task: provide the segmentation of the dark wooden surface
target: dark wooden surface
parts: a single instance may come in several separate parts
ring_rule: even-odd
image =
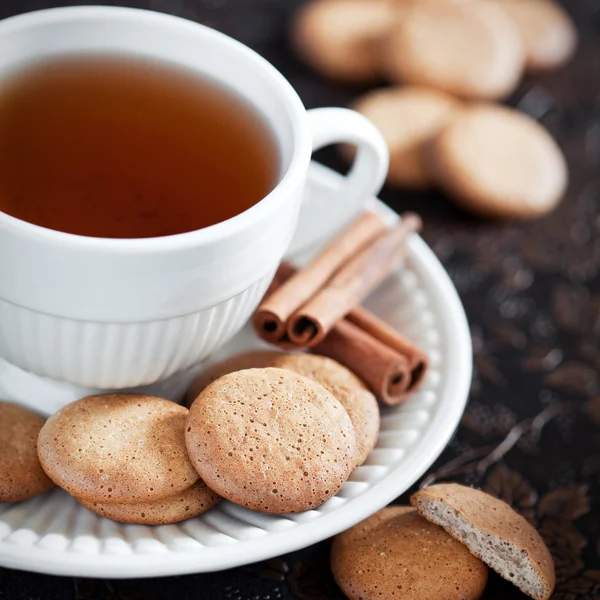
[[[478,221],[453,208],[440,194],[419,195],[385,190],[381,197],[396,210],[416,209],[425,216],[425,237],[449,271],[465,305],[471,325],[475,354],[475,371],[470,402],[459,431],[431,472],[439,478],[476,484],[506,499],[540,528],[552,550],[557,565],[558,585],[554,598],[565,600],[600,599],[600,62],[600,3],[596,0],[567,0],[565,5],[576,21],[582,36],[580,51],[571,65],[557,72],[527,78],[510,101],[539,119],[557,137],[569,161],[571,181],[567,199],[555,213],[535,223],[502,225]],[[0,569],[0,599],[5,600],[136,600],[173,599],[273,600],[286,599],[314,600],[343,598],[331,580],[328,568],[328,542],[264,563],[215,574],[137,581],[107,581],[52,577]],[[172,13],[208,24],[248,44],[276,65],[292,83],[308,107],[347,104],[364,90],[330,83],[318,77],[292,57],[285,32],[297,0],[139,0],[124,4]],[[35,9],[76,3],[41,0],[1,0],[0,18]],[[485,599],[516,599],[523,596],[497,577],[491,577]],[[318,157],[331,166],[341,168],[334,152],[324,151]],[[495,449],[490,460],[480,460]],[[507,439],[515,443],[500,445]]]

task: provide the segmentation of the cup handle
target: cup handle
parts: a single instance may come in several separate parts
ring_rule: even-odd
[[[318,108],[307,111],[313,141],[313,152],[325,146],[335,143],[348,143],[356,146],[357,150],[353,164],[341,187],[331,192],[315,194],[308,187],[304,202],[301,208],[296,239],[292,242],[291,253],[318,241],[331,234],[340,230],[355,218],[369,197],[377,194],[383,184],[389,165],[389,155],[387,146],[381,134],[372,123],[359,113],[345,108]]]

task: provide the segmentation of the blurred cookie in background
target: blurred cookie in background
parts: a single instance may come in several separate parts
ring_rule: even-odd
[[[382,74],[380,55],[380,45],[394,19],[395,9],[393,3],[386,0],[314,0],[301,6],[295,17],[291,31],[291,43],[300,57],[322,75],[336,80],[355,83],[366,83],[376,81]]]
[[[567,13],[557,4],[548,0],[497,0],[515,22],[523,39],[526,58],[526,69],[531,72],[552,69],[562,66],[571,59],[576,50],[578,42],[577,30]]]
[[[388,146],[390,157],[390,165],[387,180],[388,185],[418,189],[425,189],[432,186],[432,180],[422,160],[421,152],[423,144],[429,141],[442,127],[448,123],[460,108],[461,103],[449,95],[427,88],[415,86],[405,86],[375,90],[358,99],[352,107],[372,121],[382,134]],[[344,145],[343,152],[349,159],[354,153],[354,149]]]
[[[481,104],[462,111],[427,147],[425,157],[428,169],[442,189],[461,206],[484,217],[507,219],[530,219],[542,216],[555,208],[563,196],[567,185],[568,175],[566,163],[562,153],[556,142],[542,126],[527,115],[511,108],[490,104]]]
[[[524,46],[518,29],[513,20],[498,3],[474,2],[460,4],[432,2],[412,3],[409,10],[404,10],[389,32],[383,57],[387,73],[394,82],[427,86],[461,98],[470,99],[500,99],[509,95],[517,86],[523,73],[525,62]]]

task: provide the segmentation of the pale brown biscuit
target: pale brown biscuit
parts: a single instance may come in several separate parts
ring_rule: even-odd
[[[193,486],[173,496],[150,502],[135,504],[126,504],[91,502],[79,499],[80,504],[97,515],[119,522],[129,524],[156,525],[163,525],[177,523],[197,516],[206,512],[219,501],[220,497],[207,486],[202,480],[198,480]]]
[[[271,366],[271,362],[277,358],[282,353],[278,351],[253,351],[237,355],[212,365],[202,372],[191,384],[186,394],[185,402],[187,407],[189,408],[201,392],[210,384],[224,375],[238,371],[254,368],[263,368]]]
[[[258,511],[272,513],[291,513],[315,508],[335,494],[345,482],[355,466],[356,448],[353,426],[345,410],[335,397],[314,381],[285,369],[267,368],[240,371],[225,375],[208,386],[192,405],[187,423],[186,440],[189,456],[203,480],[220,495],[236,503]]]
[[[568,176],[566,162],[559,147],[546,130],[530,117],[516,110],[496,105],[479,105],[463,111],[428,145],[426,152],[427,163],[430,171],[444,191],[465,208],[486,217],[514,219],[525,219],[536,218],[549,212],[558,204],[565,192]]]
[[[309,64],[323,75],[337,80],[358,83],[368,82],[376,79],[381,75],[380,60],[380,42],[391,25],[394,13],[392,3],[386,0],[314,0],[303,5],[295,16],[291,33],[292,44],[297,53]]]
[[[198,477],[187,455],[184,438],[187,409],[165,399],[136,394],[108,394],[87,397],[69,404],[50,417],[40,432],[38,443],[38,454],[44,470],[55,483],[77,498],[94,502],[138,503],[159,500],[184,491],[196,482]]]
[[[488,568],[441,528],[428,522],[410,507],[395,506],[382,509],[369,518],[336,537],[331,548],[331,566],[335,580],[349,600],[377,600],[392,598],[422,600],[476,600],[482,596],[487,580]]]
[[[525,59],[523,43],[515,23],[503,9],[495,3],[481,2],[472,2],[460,4],[423,2],[409,5],[389,33],[385,47],[384,58],[388,72],[393,81],[431,87],[455,96],[470,99],[497,99],[507,96],[516,88],[523,72]]]
[[[32,412],[12,403],[0,401],[0,502],[20,502],[40,495],[52,488],[53,483],[44,472],[40,464],[37,453],[37,441],[39,432],[44,424],[44,419]]]
[[[223,375],[244,369],[272,367],[287,369],[316,381],[336,397],[346,410],[354,428],[357,450],[356,467],[363,463],[376,443],[380,424],[379,408],[375,397],[361,380],[345,367],[334,360],[323,356],[301,353],[288,353],[265,351],[242,354],[214,365],[202,374],[191,385],[187,399],[193,401],[205,387]]]
[[[484,492],[456,484],[438,484],[419,491],[411,497],[411,503],[424,518],[443,527],[447,532],[469,548],[471,552],[503,577],[513,583],[526,594],[537,600],[547,600],[552,594],[555,583],[555,570],[551,555],[542,538],[530,523],[504,502]]]
[[[526,68],[530,71],[536,71],[557,68],[569,61],[575,52],[578,42],[577,30],[567,13],[557,3],[547,0],[499,0],[502,6],[514,20],[521,34],[524,43],[526,58]]]
[[[390,164],[386,183],[396,186],[423,189],[430,187],[432,182],[421,155],[422,146],[432,138],[454,115],[461,104],[450,96],[432,89],[415,86],[406,86],[376,90],[367,94],[358,100],[352,107],[365,116],[379,129],[387,144],[390,156]],[[349,156],[354,155],[353,151],[344,146],[344,153]]]

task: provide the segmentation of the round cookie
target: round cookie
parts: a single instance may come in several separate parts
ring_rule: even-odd
[[[434,139],[427,149],[427,160],[430,171],[442,188],[463,207],[486,217],[513,219],[525,219],[536,218],[549,212],[559,203],[566,189],[568,174],[565,160],[559,147],[547,131],[532,118],[516,110],[496,105],[479,105],[463,111]]]
[[[207,486],[202,480],[198,480],[195,484],[186,490],[173,496],[150,502],[135,504],[101,503],[78,500],[85,508],[98,515],[119,522],[128,524],[159,525],[173,524],[202,514],[210,509],[219,501],[220,497]]]
[[[496,99],[505,97],[516,88],[523,72],[525,58],[523,44],[516,25],[504,10],[497,3],[473,2],[460,4],[423,2],[410,5],[389,33],[384,54],[388,72],[394,82],[428,86],[458,97],[472,99]]]
[[[443,527],[447,532],[467,547],[473,553],[504,578],[510,581],[526,594],[537,600],[548,600],[552,595],[555,584],[555,571],[552,557],[542,538],[530,523],[504,502],[484,492],[456,484],[437,484],[419,491],[411,497],[411,503],[424,518]]]
[[[526,68],[530,71],[536,71],[556,68],[566,63],[573,55],[576,49],[578,41],[577,30],[567,13],[556,3],[548,0],[502,0],[501,4],[513,19],[519,29],[524,43],[526,58]]]
[[[476,600],[481,597],[487,582],[488,569],[482,562],[471,554],[466,547],[455,540],[441,528],[428,522],[410,507],[395,506],[382,509],[366,520],[334,538],[331,553],[331,565],[335,581],[350,600],[379,600],[383,598],[431,600]]]
[[[245,370],[225,375],[208,386],[190,408],[186,431],[186,441],[189,455],[197,471],[210,488],[231,501],[257,511],[280,514],[304,511],[320,505],[336,493],[347,479],[355,466],[356,448],[353,426],[345,410],[335,397],[314,381],[285,369],[267,368]]]
[[[138,394],[107,394],[85,397],[66,406],[50,417],[40,432],[38,443],[38,454],[44,470],[55,483],[77,498],[94,502],[138,503],[159,500],[186,490],[199,479],[187,455],[184,438],[184,429],[188,412],[186,408],[164,399]]]
[[[319,355],[300,353],[286,353],[270,351],[245,353],[214,365],[193,381],[186,400],[193,401],[205,387],[223,375],[244,369],[272,367],[287,369],[313,380],[320,384],[336,398],[346,410],[354,428],[357,450],[356,466],[361,465],[376,444],[380,423],[379,408],[375,397],[361,380],[345,367],[334,360]]]
[[[292,44],[298,55],[324,76],[338,80],[357,83],[365,83],[376,79],[381,75],[380,42],[392,23],[393,14],[393,5],[387,0],[314,0],[302,6],[296,15],[291,32]]]
[[[32,412],[12,403],[0,401],[0,502],[18,502],[30,499],[46,492],[54,485],[44,472],[39,461],[37,453],[37,441],[39,432],[44,424],[44,419]]]
[[[432,89],[414,86],[396,87],[372,91],[361,98],[351,107],[365,116],[380,130],[388,146],[390,157],[390,164],[387,179],[388,184],[416,189],[424,189],[430,186],[431,180],[421,155],[422,146],[434,136],[453,117],[460,105],[454,98]],[[343,146],[346,154],[354,154],[347,147]]]

